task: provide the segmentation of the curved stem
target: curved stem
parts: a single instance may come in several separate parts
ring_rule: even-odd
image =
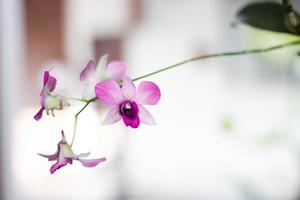
[[[290,42],[265,48],[252,49],[239,51],[226,52],[220,53],[211,54],[200,56],[199,56],[185,60],[181,62],[165,67],[145,75],[143,75],[132,80],[135,81],[154,75],[174,68],[190,62],[206,59],[210,58],[221,57],[233,56],[242,55],[254,54],[272,51],[278,49],[284,48],[290,46],[292,46],[300,44],[300,40],[296,40]]]
[[[96,97],[94,98],[93,98],[89,100],[87,100],[85,105],[76,113],[74,119],[75,119],[74,122],[74,127],[72,141],[70,145],[72,148],[72,146],[74,143],[76,135],[77,125],[78,118],[80,114],[89,104],[97,99]]]
[[[190,62],[192,62],[205,59],[219,57],[225,57],[243,55],[254,54],[267,52],[291,46],[298,45],[300,44],[300,40],[297,40],[289,42],[282,44],[273,46],[266,48],[261,48],[245,50],[228,52],[218,53],[199,56],[188,59],[180,62],[160,69],[133,79],[133,81],[136,81],[156,74],[175,68]],[[70,146],[72,146],[74,142],[76,134],[76,132],[78,117],[83,110],[92,102],[96,101],[98,97],[95,97],[89,100],[84,100],[86,103],[82,108],[75,116],[74,131],[72,141]]]

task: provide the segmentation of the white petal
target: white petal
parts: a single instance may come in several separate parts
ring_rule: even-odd
[[[139,109],[139,113],[138,114],[141,122],[145,124],[151,125],[155,125],[156,123],[153,117],[145,107],[141,106],[139,106],[138,109]]]
[[[96,75],[98,76],[96,76],[98,80],[105,80],[106,76],[105,73],[105,69],[107,65],[108,61],[108,55],[106,54],[102,56],[101,56],[98,62],[98,64],[96,68]]]
[[[114,107],[110,109],[108,113],[103,122],[103,124],[110,124],[118,122],[122,118],[120,114],[119,113],[119,106],[114,106]]]

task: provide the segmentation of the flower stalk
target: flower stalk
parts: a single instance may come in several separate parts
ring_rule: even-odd
[[[75,114],[74,119],[74,127],[72,139],[70,146],[71,146],[71,148],[74,143],[76,134],[77,126],[78,118],[81,112],[92,102],[96,101],[97,99],[97,97],[96,97],[94,98],[93,98],[89,100],[87,100],[85,105]]]
[[[235,56],[244,55],[255,54],[267,52],[291,46],[299,45],[300,44],[300,40],[295,40],[290,42],[278,45],[273,46],[266,48],[260,48],[245,50],[238,51],[226,52],[211,54],[194,57],[180,62],[166,67],[160,69],[133,79],[133,81],[135,81],[163,72],[180,66],[188,63],[200,60],[212,58],[221,57]]]

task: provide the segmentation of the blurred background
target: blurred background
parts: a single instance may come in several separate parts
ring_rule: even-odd
[[[156,120],[157,126],[142,125],[136,130],[124,127],[122,123],[109,126],[101,125],[107,109],[97,105],[91,106],[80,115],[74,151],[79,154],[90,150],[94,158],[105,156],[108,160],[95,168],[87,169],[76,163],[69,165],[50,175],[49,170],[51,163],[36,153],[50,154],[56,152],[56,145],[61,138],[60,131],[65,130],[67,141],[71,141],[74,114],[82,107],[82,103],[72,102],[72,106],[56,113],[56,117],[46,116],[37,123],[33,118],[39,108],[39,95],[42,85],[42,75],[44,70],[52,68],[52,72],[58,79],[57,93],[80,98],[83,87],[79,80],[79,73],[90,59],[97,59],[108,52],[110,60],[121,59],[128,64],[128,73],[133,78],[191,57],[211,53],[269,46],[295,40],[294,36],[263,31],[241,25],[233,27],[235,13],[244,5],[255,1],[245,0],[185,0],[0,0],[0,153],[0,199],[53,200],[101,199],[108,200],[292,200],[300,199],[300,59],[297,54],[300,47],[287,48],[264,54],[212,59],[196,62],[147,78],[157,83],[162,91],[162,97],[158,105],[148,107]],[[300,2],[294,1],[300,10]]]

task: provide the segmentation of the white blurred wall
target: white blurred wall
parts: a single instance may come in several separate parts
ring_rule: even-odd
[[[12,143],[13,120],[18,110],[24,104],[25,98],[22,98],[25,93],[24,90],[26,83],[24,79],[24,47],[23,6],[23,0],[0,0],[0,11],[1,15],[0,22],[0,32],[1,30],[0,39],[0,68],[1,66],[0,75],[0,83],[1,111],[1,124],[3,125],[1,128],[1,167],[3,175],[1,182],[4,187],[3,193],[1,195],[6,199],[14,199],[17,192],[18,185],[17,185],[11,170],[12,164],[11,156],[13,152]]]

